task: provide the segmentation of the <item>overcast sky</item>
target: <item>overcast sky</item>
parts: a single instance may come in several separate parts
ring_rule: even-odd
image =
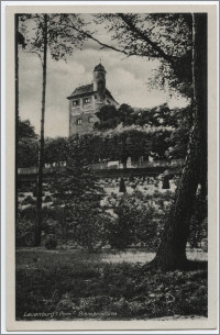
[[[68,101],[66,98],[77,86],[92,83],[92,73],[95,66],[101,61],[107,72],[106,79],[106,86],[111,92],[116,101],[129,104],[134,107],[151,107],[159,105],[166,102],[172,107],[181,107],[185,105],[186,101],[180,97],[171,98],[168,93],[161,90],[156,90],[150,91],[147,85],[148,80],[153,74],[153,70],[157,68],[159,64],[159,60],[154,60],[150,61],[143,58],[133,56],[129,58],[110,49],[102,49],[94,42],[88,41],[82,50],[77,50],[68,59],[66,64],[63,60],[57,61],[52,60],[48,54],[46,97],[45,128],[45,136],[55,137],[58,136],[68,136],[68,124],[69,120],[68,109]],[[20,98],[19,109],[21,120],[29,119],[34,126],[37,133],[39,133],[40,127],[41,106],[42,92],[42,66],[40,60],[36,54],[30,54],[20,49],[19,56],[19,100]]]

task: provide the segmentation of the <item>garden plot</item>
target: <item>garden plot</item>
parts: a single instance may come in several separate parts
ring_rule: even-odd
[[[156,178],[146,179],[134,177],[132,180],[124,177],[124,183],[126,188],[126,192],[119,192],[121,178],[109,179],[100,179],[98,183],[101,189],[103,189],[102,198],[98,209],[102,215],[103,229],[103,241],[98,243],[104,246],[110,244],[112,248],[117,248],[121,249],[132,246],[139,247],[146,247],[150,253],[156,251],[160,241],[164,226],[164,216],[169,210],[173,202],[175,190],[175,182],[171,180],[169,189],[162,189],[162,182]],[[54,191],[50,184],[44,185],[42,202],[43,212],[43,218],[45,225],[45,232],[50,221],[50,226],[54,226],[54,230],[58,241],[58,247],[70,242],[77,243],[74,239],[75,233],[69,226],[67,231],[64,225],[65,220],[63,220],[65,214],[63,210],[66,204],[59,204],[59,209],[53,204],[56,198]],[[33,225],[36,219],[36,197],[33,196],[33,192],[28,192],[26,188],[23,193],[19,191],[19,202],[21,213],[20,219],[22,224],[28,221],[28,224]],[[112,261],[115,262],[126,261],[130,256],[127,254],[121,255]],[[131,256],[135,262],[137,257],[146,261],[145,256],[137,256],[136,254]],[[202,231],[203,236],[200,237],[198,247],[205,236]],[[116,246],[114,241],[119,237],[122,241],[118,241]],[[195,247],[196,245],[191,243],[192,238],[189,242],[190,246]],[[119,231],[118,236],[114,236],[116,231]],[[195,257],[191,253],[189,257]],[[124,247],[124,240],[127,244]],[[33,189],[33,185],[29,188]]]

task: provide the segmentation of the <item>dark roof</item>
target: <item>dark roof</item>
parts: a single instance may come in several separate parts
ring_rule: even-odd
[[[91,84],[87,85],[81,86],[75,89],[70,96],[67,97],[67,99],[70,99],[74,97],[90,93],[94,92],[93,89],[93,84]]]
[[[106,71],[103,65],[101,63],[99,64],[96,66],[95,65],[94,71],[99,70],[105,71],[106,73]]]
[[[106,90],[106,94],[113,100],[117,103],[118,103],[113,97],[111,93],[107,88]]]
[[[70,96],[67,97],[68,100],[69,98],[69,100],[75,97],[78,97],[83,95],[95,93],[96,91],[93,90],[93,84],[91,84],[87,85],[81,86],[75,89]],[[107,96],[117,103],[117,102],[113,97],[111,93],[107,88],[105,92]]]

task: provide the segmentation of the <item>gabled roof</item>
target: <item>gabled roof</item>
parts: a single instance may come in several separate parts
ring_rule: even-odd
[[[70,96],[67,97],[69,100],[73,98],[88,94],[96,93],[93,88],[93,82],[92,84],[81,86],[75,89]],[[106,89],[105,94],[110,98],[117,103],[117,102],[113,97],[111,93],[108,89]]]
[[[80,96],[85,94],[92,93],[94,92],[93,87],[93,82],[92,84],[81,86],[77,88],[72,92],[70,96],[67,97],[67,99],[70,99],[74,97]]]

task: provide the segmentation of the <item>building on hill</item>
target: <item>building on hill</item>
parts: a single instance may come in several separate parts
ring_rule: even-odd
[[[69,136],[76,134],[81,135],[92,131],[94,123],[99,120],[95,113],[99,111],[102,106],[109,105],[113,105],[117,108],[119,105],[115,100],[112,95],[110,91],[106,87],[106,71],[103,65],[100,63],[94,68],[93,73],[93,82],[88,85],[77,87],[67,99],[69,100]]]

